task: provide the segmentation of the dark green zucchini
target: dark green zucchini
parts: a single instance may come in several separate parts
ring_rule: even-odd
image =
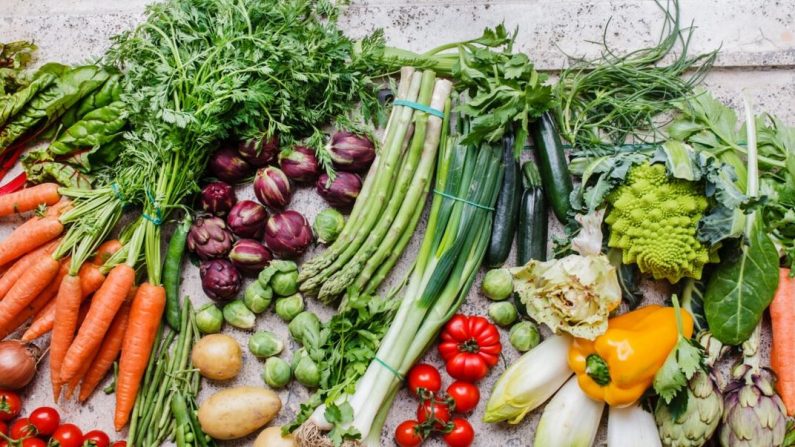
[[[509,256],[515,233],[518,219],[518,212],[522,190],[521,172],[519,162],[514,154],[514,138],[512,134],[503,138],[503,158],[504,174],[500,192],[495,207],[491,238],[484,259],[485,266],[496,267],[503,265]]]
[[[561,223],[567,223],[571,216],[570,196],[573,188],[572,181],[563,147],[552,117],[549,113],[545,113],[534,122],[531,127],[532,137],[534,141],[538,163],[538,169],[540,173],[546,197],[555,215]]]
[[[525,265],[529,260],[534,259],[542,261],[546,260],[548,229],[548,217],[544,190],[539,172],[533,162],[525,162],[522,168],[525,185],[519,212],[519,224],[517,233],[517,265]]]

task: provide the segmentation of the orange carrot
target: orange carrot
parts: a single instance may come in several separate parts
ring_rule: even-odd
[[[40,313],[48,306],[54,303],[54,299],[57,293],[57,288],[52,285],[59,284],[63,277],[67,274],[68,270],[67,266],[63,262],[59,271],[55,278],[36,298],[14,317],[13,321],[9,324],[5,330],[0,331],[0,339],[2,339],[22,326],[26,322]]]
[[[64,227],[57,217],[46,217],[44,218],[33,218],[18,227],[5,239],[0,242],[0,265],[4,265],[51,241],[60,235],[63,231]]]
[[[97,266],[101,266],[111,257],[119,250],[123,247],[120,241],[115,239],[113,240],[107,241],[102,244],[98,247],[97,252],[91,262]]]
[[[125,333],[128,325],[128,320],[130,309],[130,303],[125,303],[117,314],[107,335],[94,360],[90,363],[90,367],[85,374],[80,388],[80,392],[78,398],[79,402],[85,402],[104,378],[112,366],[121,351]]]
[[[7,329],[12,320],[46,288],[58,273],[61,264],[50,256],[41,255],[20,277],[2,301],[0,301],[0,332]]]
[[[5,216],[17,213],[21,213],[34,210],[41,205],[53,205],[59,202],[61,197],[58,191],[60,187],[54,183],[44,183],[39,185],[2,196],[0,196],[0,216]]]
[[[778,377],[776,385],[779,394],[784,402],[789,416],[795,415],[795,370],[793,366],[795,362],[795,315],[795,278],[790,278],[790,269],[780,268],[779,284],[773,300],[769,308],[771,317],[772,333],[771,367],[776,373]]]
[[[67,400],[71,400],[75,390],[93,362],[97,354],[95,352],[91,357],[90,361],[83,364],[78,374],[70,381],[69,381],[64,395]],[[79,311],[77,323],[78,328],[82,324],[87,314],[90,307],[90,302],[88,301],[82,303]]]
[[[60,369],[67,351],[72,342],[76,329],[82,295],[79,276],[66,275],[61,282],[55,303],[56,314],[50,346],[50,369],[54,401],[58,401],[63,383],[60,377]]]
[[[44,212],[44,217],[60,217],[63,213],[72,208],[72,202],[69,200],[61,200],[61,201],[47,208],[45,214]]]
[[[116,407],[114,419],[115,428],[118,432],[127,424],[137,395],[141,380],[146,369],[165,306],[165,289],[161,286],[153,285],[147,282],[140,286],[132,303],[127,330],[123,342],[116,387]]]
[[[33,322],[21,338],[25,341],[31,341],[42,336],[52,330],[54,321],[56,317],[54,305],[49,305],[38,314],[37,314]],[[100,269],[93,264],[86,263],[82,266],[79,273],[80,283],[81,281],[82,301],[99,289],[105,278]]]
[[[99,347],[111,323],[126,297],[135,280],[135,272],[133,268],[125,264],[120,264],[113,268],[94,297],[88,313],[65,357],[61,372],[61,379],[66,382],[72,380],[78,373],[83,362],[89,361],[90,357]]]
[[[0,300],[9,291],[16,281],[25,271],[29,269],[39,256],[43,254],[50,255],[55,249],[60,241],[59,239],[41,247],[32,252],[27,254],[21,258],[10,267],[0,279]]]

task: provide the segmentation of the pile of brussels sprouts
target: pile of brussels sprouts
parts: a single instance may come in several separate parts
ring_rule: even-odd
[[[514,299],[515,304],[508,300],[513,296],[513,276],[507,268],[500,268],[487,271],[481,286],[482,293],[493,302],[489,307],[488,314],[491,320],[496,324],[502,327],[510,327],[509,338],[511,345],[520,352],[527,352],[539,344],[541,340],[541,336],[537,327],[533,322],[520,318],[520,312],[522,317],[527,317],[523,304],[519,300]]]

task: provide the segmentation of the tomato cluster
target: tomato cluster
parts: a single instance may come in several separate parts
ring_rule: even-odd
[[[111,445],[109,436],[101,430],[93,430],[84,434],[76,425],[68,423],[62,423],[61,417],[56,409],[49,407],[40,407],[35,409],[26,417],[20,417],[22,402],[18,394],[5,390],[0,390],[0,447],[126,447],[126,441],[118,441]]]

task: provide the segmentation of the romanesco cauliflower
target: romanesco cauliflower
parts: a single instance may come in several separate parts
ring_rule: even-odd
[[[709,205],[702,184],[668,177],[664,164],[645,164],[634,166],[629,172],[625,183],[613,191],[607,198],[611,206],[605,221],[610,227],[609,247],[623,249],[623,263],[636,263],[641,272],[652,274],[655,279],[664,278],[675,284],[683,277],[701,278],[703,265],[709,262],[717,262],[717,247],[710,248],[696,238],[699,223]]]

